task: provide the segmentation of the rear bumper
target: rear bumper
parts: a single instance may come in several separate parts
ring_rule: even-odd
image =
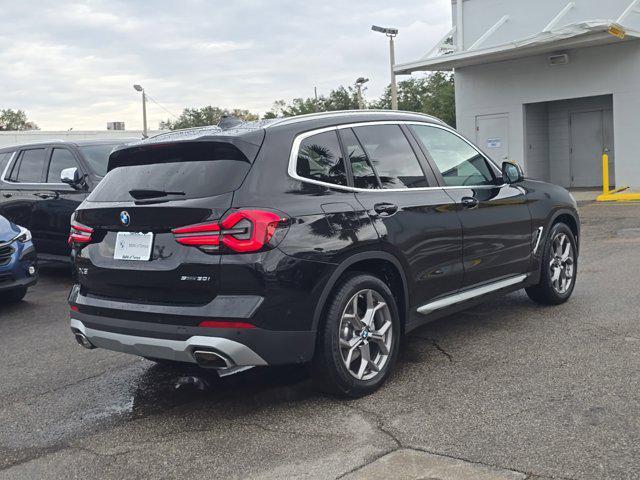
[[[226,338],[203,336],[192,336],[185,340],[175,340],[129,335],[92,329],[87,327],[80,321],[71,318],[70,325],[74,334],[80,333],[90,341],[93,346],[151,358],[169,360],[190,363],[197,363],[194,352],[199,351],[210,351],[215,353],[226,360],[226,369],[235,369],[240,367],[268,365],[266,361],[245,345]]]
[[[315,332],[283,331],[274,331],[257,328],[245,329],[193,327],[127,320],[73,311],[70,325],[74,334],[81,333],[96,347],[147,357],[198,364],[194,355],[196,351],[213,352],[227,361],[227,367],[233,369],[254,366],[277,365],[303,363],[312,359],[315,340]]]

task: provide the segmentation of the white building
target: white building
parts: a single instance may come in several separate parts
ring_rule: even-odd
[[[395,66],[396,73],[403,74],[419,71],[455,70],[457,128],[481,147],[497,162],[509,158],[522,164],[527,175],[569,187],[593,187],[602,185],[602,153],[609,150],[612,185],[640,187],[640,41],[640,0],[452,0],[453,30],[421,60]]]
[[[79,130],[61,131],[51,131],[31,130],[29,131],[0,131],[0,148],[7,146],[46,142],[57,140],[72,142],[80,140],[96,140],[125,138],[138,139],[142,138],[142,130],[99,130],[83,131]],[[149,136],[162,132],[160,131],[150,131]]]

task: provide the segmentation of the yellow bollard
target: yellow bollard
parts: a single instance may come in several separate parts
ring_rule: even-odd
[[[606,195],[610,193],[609,176],[609,158],[607,153],[604,153],[602,157],[602,161],[603,183],[603,194]]]

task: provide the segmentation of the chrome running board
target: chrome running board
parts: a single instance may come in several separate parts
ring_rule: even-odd
[[[522,282],[526,279],[528,275],[522,274],[489,284],[458,293],[429,303],[422,306],[417,309],[418,313],[426,315],[434,311],[484,295]]]

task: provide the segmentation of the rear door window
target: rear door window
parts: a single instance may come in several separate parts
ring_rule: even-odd
[[[353,132],[350,128],[340,129],[340,134],[351,168],[354,183],[354,187],[366,189],[376,189],[380,187],[377,177],[367,155]]]
[[[372,125],[353,128],[355,133],[377,173],[384,189],[419,188],[428,186],[424,173],[412,148],[399,125]]]
[[[9,177],[10,181],[21,183],[41,183],[46,157],[45,158],[46,148],[41,148],[39,149],[31,149],[22,151],[18,159],[14,164],[12,171]]]
[[[332,130],[307,137],[301,143],[299,147],[296,166],[296,172],[298,176],[309,179],[327,183],[346,186],[347,182],[344,161],[338,140],[336,131]]]
[[[54,148],[52,153],[47,176],[47,183],[61,183],[61,171],[68,168],[78,168],[78,166],[74,155],[70,150],[62,148]]]
[[[425,146],[442,176],[445,186],[475,186],[496,184],[496,181],[487,161],[482,154],[459,136],[440,128],[424,125],[412,125],[411,128],[418,138]]]

